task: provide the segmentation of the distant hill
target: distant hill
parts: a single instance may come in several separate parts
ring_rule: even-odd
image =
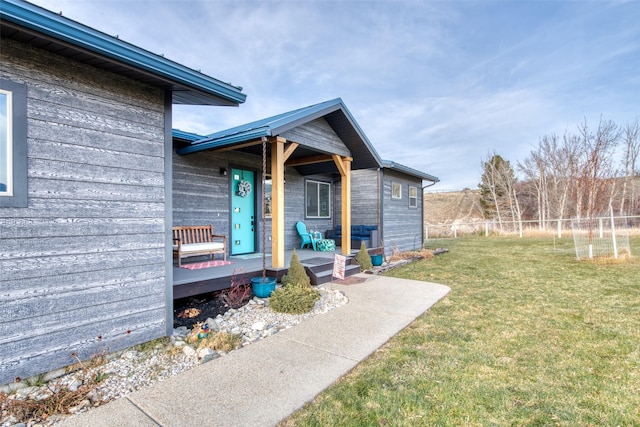
[[[424,200],[425,222],[428,224],[441,224],[467,222],[473,222],[483,220],[483,216],[479,201],[480,194],[479,190],[464,189],[460,191],[425,193]]]

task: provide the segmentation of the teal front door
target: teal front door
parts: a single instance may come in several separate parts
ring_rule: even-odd
[[[255,172],[247,170],[231,168],[231,255],[235,255],[246,254],[255,252],[255,232],[256,228],[255,207]]]

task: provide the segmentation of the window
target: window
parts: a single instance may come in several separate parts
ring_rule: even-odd
[[[266,174],[265,181],[265,190],[264,188],[265,196],[265,203],[263,215],[266,218],[272,218],[272,180],[270,174]]]
[[[13,82],[8,80],[0,79],[0,207],[27,207],[27,153],[26,130],[26,85]]]
[[[417,208],[418,204],[417,202],[418,200],[418,191],[417,187],[411,186],[410,185],[408,191],[409,203],[409,207],[412,208]]]
[[[307,180],[306,183],[306,218],[331,218],[331,208],[330,185],[329,183]]]
[[[12,132],[12,92],[0,89],[0,193],[4,196],[13,196],[13,188],[12,181],[13,177]]]
[[[402,199],[402,188],[400,183],[398,183],[392,182],[392,191],[391,195],[392,199]]]

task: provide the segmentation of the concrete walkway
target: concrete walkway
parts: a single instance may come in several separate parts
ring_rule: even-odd
[[[110,426],[273,426],[300,408],[353,368],[448,293],[451,289],[443,285],[381,276],[359,275],[368,278],[365,282],[353,285],[330,285],[345,293],[350,300],[347,304],[229,354],[97,408],[64,421],[60,426]]]

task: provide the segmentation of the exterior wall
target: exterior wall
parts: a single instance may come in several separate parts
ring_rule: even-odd
[[[342,141],[333,130],[324,118],[320,118],[284,132],[280,136],[288,140],[300,143],[312,148],[318,149],[321,151],[334,153],[343,156],[350,156],[351,153]]]
[[[27,84],[28,166],[28,208],[0,208],[0,385],[74,363],[73,352],[83,359],[103,350],[114,351],[165,335],[165,299],[164,93],[160,90],[8,40],[0,40],[0,78]]]
[[[357,170],[352,172],[351,177],[351,184],[352,188],[351,195],[351,211],[352,209],[351,221],[352,225],[376,225],[380,228],[380,172],[377,170]]]
[[[423,202],[421,185],[422,181],[418,178],[385,169],[383,169],[383,199],[382,203],[383,213],[383,225],[382,229],[385,252],[389,254],[395,249],[405,251],[420,249],[422,245],[422,211]],[[417,208],[409,207],[408,189],[410,185],[418,188]],[[392,182],[400,183],[402,190],[402,199],[393,199],[391,196]]]
[[[259,252],[262,246],[262,236],[261,177],[262,159],[258,156],[247,154],[237,151],[220,152],[205,152],[184,156],[174,154],[173,169],[173,225],[200,225],[213,224],[216,234],[231,235],[229,212],[230,208],[230,176],[220,176],[220,168],[226,168],[229,172],[233,166],[256,171],[256,188],[254,192],[258,222],[256,229],[256,247]],[[285,171],[285,250],[299,248],[300,240],[294,224],[303,220],[309,228],[323,232],[331,227],[331,219],[305,219],[305,179],[312,179],[331,183],[331,177],[319,175],[303,177],[290,167]],[[266,219],[266,252],[271,253],[271,218]],[[332,185],[332,195],[335,189]]]

